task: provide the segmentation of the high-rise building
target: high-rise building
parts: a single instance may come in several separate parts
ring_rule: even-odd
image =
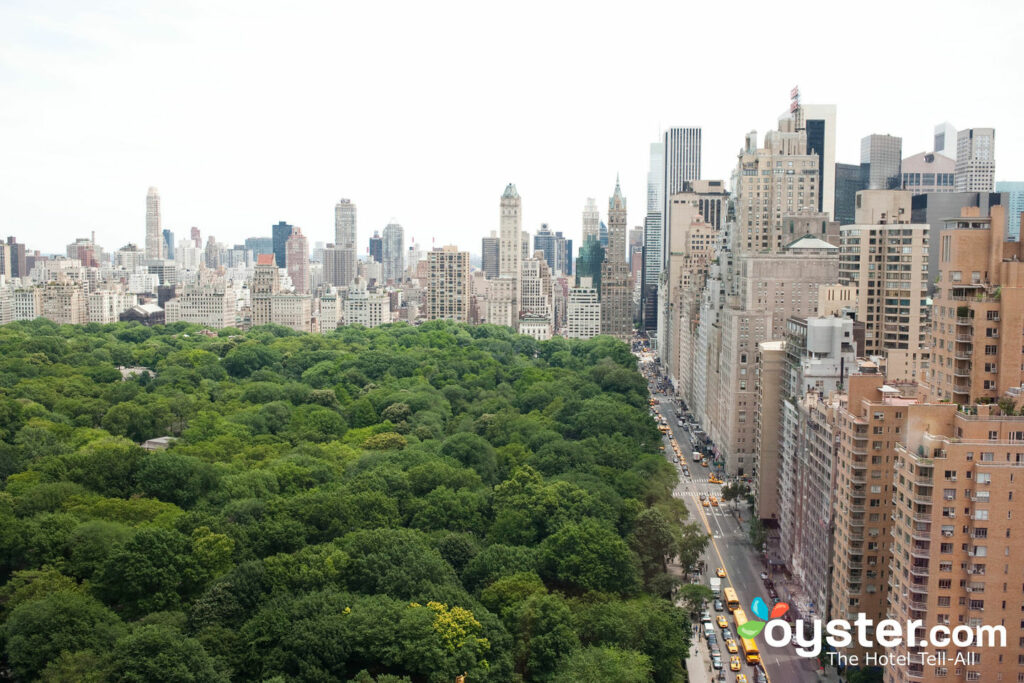
[[[978,208],[981,216],[989,216],[991,207],[1008,204],[1008,196],[997,193],[983,192],[946,192],[917,195],[912,196],[911,219],[913,223],[930,225],[930,244],[938,245],[941,238],[941,232],[947,228],[946,220],[959,216],[964,208]],[[929,291],[934,292],[935,282],[939,275],[939,252],[937,248],[930,250],[928,275]],[[955,223],[948,226],[954,227]]]
[[[212,269],[216,269],[220,264],[220,248],[214,236],[210,235],[207,240],[205,251],[204,259],[206,267]]]
[[[588,237],[593,236],[595,239],[599,239],[599,233],[600,215],[598,207],[594,198],[588,198],[582,212],[582,242],[586,242]]]
[[[945,122],[934,126],[934,141],[933,152],[937,154],[941,154],[955,161],[957,157],[957,129],[950,122]]]
[[[379,232],[375,230],[373,235],[369,241],[369,247],[368,251],[371,259],[377,263],[383,263],[383,241],[379,234]]]
[[[405,255],[403,250],[404,238],[404,229],[400,224],[392,222],[385,226],[383,231],[382,252],[383,277],[386,282],[399,282],[404,279],[405,261]]]
[[[929,257],[929,225],[911,224],[911,194],[904,191],[869,190],[858,193],[857,223],[841,227],[839,284],[857,287],[857,319],[865,324],[865,354],[887,356],[887,374],[890,380],[913,381],[923,379],[921,372],[928,357],[928,331],[930,306],[927,290],[927,269]]]
[[[494,279],[498,277],[500,272],[499,267],[500,239],[495,231],[491,231],[489,237],[482,237],[481,267],[485,275],[489,279]]]
[[[1007,200],[1005,204],[1007,213],[1007,240],[1020,241],[1021,214],[1024,210],[1024,182],[1013,182],[1001,181],[996,183],[996,192],[1005,196]]]
[[[455,245],[447,245],[439,249],[434,249],[426,254],[429,265],[429,282],[427,290],[426,317],[431,320],[442,319],[468,322],[468,316],[470,299],[469,284],[469,252],[459,251]]]
[[[834,218],[841,225],[853,224],[855,218],[855,212],[856,194],[862,190],[868,189],[863,179],[860,165],[852,164],[836,163],[835,168],[835,179],[836,177],[834,208]]]
[[[344,321],[346,325],[358,324],[370,328],[393,322],[393,318],[388,295],[382,292],[369,292],[365,281],[357,277],[349,287],[347,296],[344,303]]]
[[[334,243],[329,243],[324,247],[322,255],[323,271],[324,282],[336,287],[347,288],[351,281],[347,275],[347,270],[350,265],[349,261],[350,249],[339,249]]]
[[[662,264],[662,254],[664,195],[664,142],[650,143],[649,162],[649,170],[647,176],[647,210],[644,222],[644,237],[643,266],[641,290],[641,329],[647,332],[655,330],[657,326],[658,308],[657,298],[658,280]]]
[[[202,247],[201,233],[198,227],[192,226],[190,232],[190,238],[193,243],[195,247],[201,249]]]
[[[146,255],[148,259],[163,259],[162,243],[161,208],[159,191],[156,187],[150,187],[147,194],[146,205],[146,228],[145,243]]]
[[[591,286],[600,293],[601,271],[601,265],[605,259],[604,249],[596,238],[586,239],[580,248],[576,263],[576,286],[582,287],[582,278],[590,278]]]
[[[861,139],[861,165],[862,181],[868,190],[892,190],[899,189],[902,184],[901,166],[902,154],[902,138],[886,134],[871,134]]]
[[[519,331],[542,341],[552,337],[554,322],[554,313],[552,279],[552,273],[541,251],[536,251],[533,257],[523,261],[520,285],[520,310]]]
[[[221,281],[209,283],[201,283],[182,287],[175,297],[167,301],[165,307],[165,319],[167,324],[181,321],[201,325],[212,328],[219,328],[236,325],[235,305],[236,297],[235,292]]]
[[[552,232],[547,224],[542,224],[534,238],[534,251],[542,251],[553,277],[571,274],[571,255],[572,241],[565,238],[561,232]]]
[[[174,260],[174,232],[168,229],[162,229],[163,249],[164,257],[168,260]]]
[[[345,287],[356,277],[357,249],[357,216],[356,205],[349,200],[343,198],[335,205],[335,249],[341,252],[336,256],[339,260],[340,269],[335,275],[341,282],[333,283]]]
[[[1020,616],[1024,590],[1018,576],[1024,561],[1024,544],[1020,543],[1019,502],[1024,491],[1020,470],[1024,461],[1020,436],[1024,429],[1024,417],[1008,415],[996,405],[961,406],[941,404],[909,407],[906,434],[895,443],[891,537],[892,553],[887,616],[901,624],[917,622],[921,634],[941,625],[956,631],[984,626],[1005,629],[1005,642],[976,642],[966,648],[948,647],[946,663],[927,659],[937,651],[934,647],[908,647],[904,639],[887,652],[898,662],[887,665],[884,678],[889,683],[1024,680],[1024,661],[1020,656],[1024,627]],[[960,652],[968,656],[955,660]]]
[[[18,243],[14,236],[7,236],[7,243],[9,247],[11,264],[11,277],[16,278],[27,278],[29,273],[26,261],[26,248],[24,244]]]
[[[12,276],[12,263],[10,246],[6,243],[0,243],[0,282],[5,281],[9,281]]]
[[[701,165],[702,131],[700,127],[676,127],[665,130],[663,142],[664,168],[662,190],[666,197],[679,192],[683,190],[683,182],[701,179]]]
[[[296,293],[309,293],[311,288],[309,261],[309,251],[307,238],[302,233],[301,228],[293,227],[285,246],[286,258],[286,268]]]
[[[777,130],[766,132],[763,147],[757,148],[757,136],[755,130],[748,133],[744,148],[739,157],[735,178],[736,225],[730,236],[730,250],[735,254],[781,251],[790,240],[784,238],[783,217],[805,210],[815,210],[818,205],[819,156],[807,153],[807,131],[797,130],[795,118],[780,118]]]
[[[928,382],[931,400],[967,404],[997,401],[1012,390],[1018,390],[1024,383],[1024,349],[1021,342],[1021,332],[1024,328],[1024,243],[1006,241],[1006,212],[1003,206],[992,206],[989,217],[981,217],[979,209],[967,208],[942,231],[935,246],[939,251],[939,273],[933,306],[935,323],[932,332],[932,354]]]
[[[993,190],[995,175],[995,161],[994,157],[995,145],[995,133],[993,128],[972,128],[959,131],[957,139],[957,152],[955,170],[956,191],[961,192],[989,192]]]
[[[522,202],[514,184],[509,183],[501,196],[499,234],[500,241],[499,254],[499,277],[519,278],[522,247],[522,221],[521,210]]]
[[[941,192],[953,192],[955,188],[955,161],[941,154],[929,153],[920,153],[904,159],[901,161],[902,189],[917,194],[923,194]]]
[[[631,338],[633,330],[632,302],[629,267],[624,261],[606,259],[601,265],[600,295],[601,305],[601,334],[609,335],[628,342]]]
[[[272,254],[258,254],[253,277],[250,286],[251,325],[255,326],[269,324],[272,318],[271,314],[272,310],[271,298],[281,291],[279,270]]]
[[[626,241],[628,228],[627,223],[627,212],[626,201],[622,194],[619,182],[618,176],[613,194],[609,199],[608,218],[608,244],[606,254],[606,260],[613,262],[626,262]]]
[[[286,244],[292,233],[293,226],[288,224],[283,221],[281,221],[272,227],[272,233],[273,251],[278,268],[286,268]],[[193,227],[193,237],[198,237],[198,229]]]
[[[274,254],[274,247],[273,238],[263,237],[251,237],[244,240],[244,248],[251,252],[255,258],[262,254]]]
[[[817,210],[826,213],[834,219],[835,214],[834,201],[836,185],[835,169],[836,123],[836,105],[805,104],[801,103],[797,113],[799,124],[806,132],[808,153],[817,155],[819,159],[818,202]]]
[[[588,276],[577,279],[578,284],[570,289],[567,305],[566,328],[566,337],[572,339],[589,339],[601,333],[601,307],[597,289],[593,287],[593,282]],[[595,238],[588,242],[599,246]]]

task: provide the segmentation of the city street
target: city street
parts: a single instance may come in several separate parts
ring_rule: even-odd
[[[745,501],[723,503],[718,507],[703,507],[699,498],[700,494],[720,496],[722,485],[709,483],[710,470],[689,458],[694,448],[687,430],[678,426],[675,401],[664,394],[658,394],[652,384],[651,393],[660,403],[654,407],[665,419],[671,430],[664,438],[666,458],[671,462],[675,454],[669,437],[674,437],[682,454],[680,460],[688,465],[691,476],[684,476],[680,465],[676,465],[680,480],[673,494],[684,501],[692,519],[711,533],[711,543],[703,559],[707,570],[700,576],[704,585],[719,566],[728,572],[721,585],[734,587],[745,613],[751,618],[750,603],[757,595],[772,604],[760,575],[764,569],[761,553],[752,547],[748,535],[749,511]],[[757,641],[768,680],[773,683],[792,683],[819,681],[816,661],[799,657],[791,647],[781,648],[768,647],[760,636]],[[751,683],[757,680],[755,669],[744,662],[742,669]],[[696,650],[702,659],[708,657],[706,646]],[[734,681],[736,673],[726,670],[726,681]],[[709,674],[708,680],[715,681],[719,675],[717,671]],[[710,661],[704,661],[701,668],[710,672]],[[724,664],[728,667],[728,654],[723,650]],[[735,625],[730,616],[730,629],[735,635]],[[717,615],[712,609],[712,619]]]

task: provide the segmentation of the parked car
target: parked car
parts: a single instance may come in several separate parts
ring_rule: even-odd
[[[714,607],[715,611],[720,612],[724,611],[724,606],[721,600],[717,599],[714,602]]]

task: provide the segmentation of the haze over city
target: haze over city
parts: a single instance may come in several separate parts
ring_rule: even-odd
[[[719,7],[658,3],[640,5],[517,3],[502,10],[474,3],[357,3],[283,6],[272,3],[229,4],[114,2],[97,9],[73,2],[39,4],[15,1],[0,6],[0,149],[0,227],[29,238],[32,247],[51,252],[92,231],[110,250],[143,238],[146,187],[161,188],[164,226],[184,235],[192,225],[228,244],[261,233],[281,219],[302,227],[311,242],[332,240],[334,203],[344,196],[359,206],[358,245],[363,255],[367,238],[394,218],[424,247],[452,242],[477,254],[481,237],[498,228],[497,198],[511,181],[523,196],[523,227],[532,233],[543,221],[579,240],[580,212],[587,197],[596,197],[603,214],[619,173],[632,227],[643,223],[649,145],[668,126],[703,127],[703,177],[728,179],[746,132],[771,130],[787,107],[790,88],[799,84],[805,102],[837,104],[837,162],[858,163],[860,137],[876,132],[902,136],[904,155],[930,150],[933,125],[948,120],[959,128],[994,127],[998,132],[997,177],[1024,178],[1024,138],[1018,129],[1024,98],[1004,68],[1020,62],[1016,35],[1024,15],[1019,2],[982,3],[990,12],[971,13],[970,42],[960,40],[966,11],[960,3],[861,3],[855,11],[831,9],[759,17],[752,2]]]

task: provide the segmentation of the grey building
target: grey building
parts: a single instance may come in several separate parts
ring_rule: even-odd
[[[401,281],[404,277],[404,271],[405,267],[403,247],[404,239],[404,229],[400,224],[390,223],[384,228],[383,235],[382,253],[383,277],[385,281]]]
[[[164,244],[164,252],[168,260],[174,260],[174,232],[168,229],[162,229],[162,236]]]
[[[945,220],[959,217],[963,208],[970,207],[979,207],[982,218],[988,216],[991,206],[1010,204],[1009,193],[973,192],[941,192],[913,196],[911,206],[911,223],[922,223],[930,225],[929,243],[936,246],[940,244],[940,232],[946,228]],[[936,279],[939,273],[939,248],[929,249],[928,273],[928,293],[934,292]]]
[[[572,241],[565,238],[562,232],[552,232],[547,224],[543,224],[534,237],[534,252],[539,251],[543,252],[545,260],[553,275],[571,275],[571,255]],[[488,238],[484,238],[486,247],[486,242]]]
[[[490,236],[482,238],[481,267],[487,279],[494,279],[500,276],[500,264],[499,260],[500,238],[495,231],[491,231]]]
[[[1020,241],[1021,214],[1024,210],[1024,182],[1009,182],[1001,181],[996,183],[996,191],[1001,194],[1007,199],[1007,235],[1009,239]]]
[[[855,164],[836,163],[835,168],[835,184],[834,219],[842,225],[854,224],[855,220],[856,193],[867,188],[863,180],[860,166]]]
[[[372,260],[378,263],[383,263],[383,241],[379,234],[379,232],[375,230],[373,235],[369,240],[369,254]]]
[[[902,138],[885,134],[872,134],[861,139],[861,161],[862,181],[865,185],[865,189],[878,189],[887,190],[900,189],[902,182],[901,170],[902,150]]]
[[[993,128],[972,128],[959,131],[957,138],[957,150],[955,175],[956,191],[961,192],[992,192],[994,185],[994,176],[995,162],[994,157],[995,133]]]
[[[262,254],[275,254],[273,238],[263,237],[250,237],[245,240],[244,245],[246,249],[252,252],[254,259]]]

